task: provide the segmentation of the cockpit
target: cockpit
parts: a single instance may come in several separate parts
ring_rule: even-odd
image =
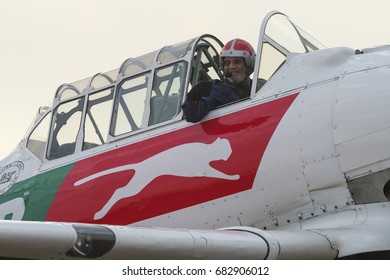
[[[188,91],[199,82],[216,79],[223,80],[224,76],[220,69],[219,54],[224,44],[213,35],[202,35],[202,36],[160,49],[138,57],[125,60],[119,68],[105,73],[99,73],[87,79],[72,83],[62,85],[56,90],[52,108],[43,108],[39,111],[35,120],[24,141],[27,148],[40,160],[52,160],[78,153],[164,125],[182,121],[181,106]],[[285,62],[289,55],[317,50],[323,46],[279,12],[272,12],[265,19],[261,28],[255,68],[253,76],[260,79],[269,80]],[[257,94],[255,86],[252,90],[252,96]]]

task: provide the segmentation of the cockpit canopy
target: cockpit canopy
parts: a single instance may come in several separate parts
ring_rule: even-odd
[[[55,93],[52,109],[41,110],[25,138],[25,146],[40,160],[52,160],[94,148],[103,144],[121,139],[155,127],[182,120],[181,106],[184,101],[186,93],[198,82],[216,79],[224,80],[219,63],[219,54],[223,46],[222,41],[211,35],[204,35],[172,46],[167,46],[153,52],[134,58],[130,58],[123,62],[119,69],[94,75],[90,78],[68,84],[61,85]],[[285,15],[273,11],[265,19],[262,25],[260,34],[257,60],[253,76],[267,81],[283,64],[288,56],[294,53],[303,53],[319,49],[321,45],[289,20]],[[257,91],[253,87],[252,96]]]

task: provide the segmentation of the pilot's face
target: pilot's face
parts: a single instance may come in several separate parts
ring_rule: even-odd
[[[223,59],[223,72],[224,72],[226,76],[228,81],[233,84],[239,84],[245,81],[247,75],[246,74],[246,66],[244,58],[238,57],[228,57]]]

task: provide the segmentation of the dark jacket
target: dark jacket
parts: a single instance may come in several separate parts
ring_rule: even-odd
[[[239,95],[233,85],[227,82],[222,82],[218,80],[214,80],[209,82],[211,85],[211,89],[205,90],[210,92],[197,93],[195,97],[193,95],[191,91],[197,91],[196,86],[190,91],[185,102],[182,106],[183,112],[185,117],[188,122],[198,122],[212,110],[219,106],[236,101],[249,96],[250,89],[247,94],[241,94],[242,96]]]

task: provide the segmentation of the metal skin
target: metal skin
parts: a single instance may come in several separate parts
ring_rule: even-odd
[[[390,250],[390,205],[388,201],[390,134],[390,112],[387,107],[390,102],[390,47],[373,48],[357,52],[349,48],[320,49],[300,54],[290,51],[272,38],[268,22],[275,16],[284,16],[277,12],[270,12],[262,26],[257,54],[262,54],[267,43],[286,55],[285,62],[280,65],[259,91],[253,91],[250,99],[213,110],[201,123],[191,124],[182,119],[180,114],[170,121],[127,137],[120,137],[95,148],[56,159],[42,161],[29,151],[25,140],[6,158],[0,162],[0,255],[6,258],[27,258],[182,259],[330,259],[347,257],[388,258]],[[257,59],[254,75],[260,78],[264,61]]]

